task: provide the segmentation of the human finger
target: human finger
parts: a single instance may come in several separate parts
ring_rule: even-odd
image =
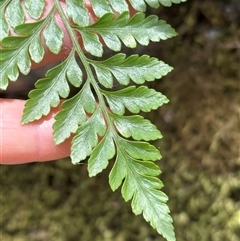
[[[52,130],[52,125],[54,121],[54,115],[58,109],[58,108],[53,109],[49,115],[40,119],[42,120],[35,121],[26,125],[21,125],[20,121],[23,111],[25,101],[21,100],[9,99],[0,99],[0,164],[16,164],[32,162],[39,162],[58,159],[69,156],[70,152],[70,139],[61,144],[56,146],[53,141]]]

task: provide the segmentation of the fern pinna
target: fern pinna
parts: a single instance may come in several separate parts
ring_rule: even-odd
[[[37,81],[34,89],[29,94],[29,98],[26,103],[22,119],[23,124],[37,120],[49,113],[51,108],[61,105],[60,111],[56,114],[53,126],[53,137],[56,144],[62,143],[73,134],[71,149],[71,157],[72,163],[77,164],[88,158],[88,170],[90,178],[101,172],[107,167],[110,160],[114,159],[114,164],[109,176],[110,187],[114,191],[121,186],[121,192],[125,201],[131,200],[132,211],[137,215],[142,213],[144,218],[161,234],[169,241],[175,240],[175,236],[169,209],[166,204],[167,196],[159,190],[164,186],[157,177],[160,173],[160,168],[154,163],[161,158],[159,150],[148,142],[162,138],[160,131],[148,120],[142,117],[138,112],[148,112],[155,109],[168,102],[167,98],[162,94],[143,85],[146,81],[153,81],[162,77],[172,70],[170,66],[155,58],[145,55],[140,56],[136,54],[129,56],[120,52],[123,45],[129,48],[136,48],[138,44],[145,46],[151,41],[156,42],[170,38],[176,35],[175,30],[164,21],[153,15],[149,16],[144,15],[147,4],[155,9],[161,5],[169,6],[173,3],[180,3],[186,0],[91,0],[87,1],[81,0],[52,1],[36,0],[2,0],[0,6],[0,90],[6,90],[10,81],[17,81],[20,72],[26,75],[30,72],[32,63],[40,63],[44,57],[46,48],[54,54],[58,54],[63,46],[64,35],[68,34],[71,40],[71,50],[62,62],[47,72],[45,77]],[[105,51],[104,46],[117,53],[106,59],[92,57],[102,57]],[[78,93],[69,99],[70,85],[76,86]],[[90,21],[88,5],[97,19],[94,23]],[[59,18],[65,25],[66,33],[59,26]],[[118,82],[121,89],[113,90],[114,81]],[[49,3],[52,8],[46,13],[46,7]],[[76,57],[82,62],[81,68],[77,63]],[[130,8],[134,10],[134,14],[130,14]],[[29,17],[35,21],[28,22]]]

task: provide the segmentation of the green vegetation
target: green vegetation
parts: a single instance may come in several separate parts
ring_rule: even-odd
[[[147,2],[152,8],[157,8],[161,5],[170,6],[174,3],[180,3],[182,0],[162,1],[130,1],[130,5],[137,11],[132,17],[126,1],[99,1],[91,0],[93,11],[99,20],[92,24],[84,0],[66,0],[66,10],[58,1],[54,1],[52,10],[42,19],[46,1],[40,0],[31,1],[7,0],[1,2],[0,8],[2,28],[0,34],[1,45],[0,60],[1,69],[0,76],[0,89],[6,90],[10,81],[17,81],[20,73],[27,75],[31,69],[32,62],[39,63],[44,57],[45,51],[40,39],[43,35],[45,45],[52,53],[57,54],[62,50],[64,33],[57,24],[55,17],[57,13],[64,24],[71,39],[72,47],[70,52],[64,61],[48,71],[45,77],[37,81],[34,89],[29,94],[29,99],[26,103],[22,119],[23,124],[29,123],[49,114],[51,108],[58,106],[61,98],[68,98],[70,91],[70,84],[78,89],[77,94],[61,103],[61,110],[57,113],[53,127],[54,143],[59,144],[65,141],[71,134],[75,134],[71,147],[71,159],[73,164],[79,164],[88,157],[88,171],[90,177],[95,176],[103,171],[108,165],[110,160],[114,158],[115,162],[109,175],[109,185],[114,192],[122,185],[121,192],[125,201],[132,200],[131,204],[133,212],[137,215],[142,213],[146,221],[169,241],[175,241],[175,236],[167,202],[167,196],[160,190],[164,185],[157,177],[161,172],[159,168],[154,162],[162,158],[159,150],[148,142],[162,138],[161,134],[151,122],[141,117],[141,113],[157,109],[169,101],[164,95],[146,86],[141,86],[147,81],[153,81],[162,77],[172,70],[170,66],[159,60],[146,55],[133,55],[127,56],[121,53],[114,54],[110,58],[102,60],[92,59],[93,56],[104,57],[103,41],[109,50],[120,52],[123,46],[133,49],[139,44],[145,46],[152,42],[157,42],[176,36],[175,30],[164,21],[153,15],[147,16],[143,13],[146,9]],[[88,58],[79,43],[77,34],[80,34],[85,51],[92,56]],[[33,24],[25,22],[27,18],[26,13],[36,20]],[[112,90],[114,81],[118,82],[120,90]],[[16,36],[10,36],[10,27],[14,30]],[[79,66],[75,59],[77,55],[83,67]],[[116,18],[113,10],[119,14]],[[127,88],[131,80],[133,83]]]

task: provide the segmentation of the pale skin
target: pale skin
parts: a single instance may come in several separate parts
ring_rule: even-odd
[[[71,138],[61,144],[56,146],[53,141],[52,129],[52,125],[54,121],[54,116],[59,108],[55,108],[46,116],[37,121],[23,125],[21,123],[21,118],[23,111],[25,101],[16,99],[0,99],[0,164],[17,164],[35,162],[41,162],[60,159],[70,155]],[[46,48],[46,53],[44,59],[38,64],[32,63],[32,68],[37,68],[59,60],[63,60],[66,55],[71,49],[71,41],[61,20],[56,15],[56,19],[59,26],[64,32],[64,45],[61,52],[57,55],[52,54]],[[94,14],[88,1],[86,0],[86,4],[89,11],[90,17],[92,22],[96,20]],[[48,0],[45,8],[44,16],[50,10],[54,0]],[[34,20],[29,19],[29,22]]]

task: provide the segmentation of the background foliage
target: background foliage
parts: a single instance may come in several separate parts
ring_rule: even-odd
[[[148,50],[151,55],[159,57],[171,65],[175,67],[175,71],[165,78],[161,85],[153,84],[155,88],[160,90],[168,96],[171,102],[152,116],[153,122],[160,126],[165,138],[157,144],[161,149],[164,157],[160,163],[163,172],[161,178],[165,184],[164,190],[170,198],[169,204],[173,215],[177,238],[181,241],[190,241],[194,240],[207,241],[237,240],[240,234],[239,223],[240,178],[239,174],[240,164],[238,149],[239,145],[239,131],[238,127],[239,99],[238,73],[239,65],[239,44],[238,40],[240,20],[237,11],[239,4],[237,0],[227,1],[190,1],[179,8],[179,5],[170,9],[160,9],[158,15],[170,22],[174,21],[174,26],[180,34],[178,38],[157,45],[152,44]],[[17,166],[0,166],[0,172],[1,190],[0,195],[1,209],[0,230],[3,240],[30,241],[50,240],[69,241],[84,240],[139,241],[159,241],[163,239],[144,222],[142,218],[133,216],[131,210],[123,201],[120,194],[112,194],[107,184],[107,177],[103,174],[93,179],[88,179],[85,168],[72,166],[67,159],[58,162],[39,164],[32,164]],[[3,95],[14,96],[9,92]]]

